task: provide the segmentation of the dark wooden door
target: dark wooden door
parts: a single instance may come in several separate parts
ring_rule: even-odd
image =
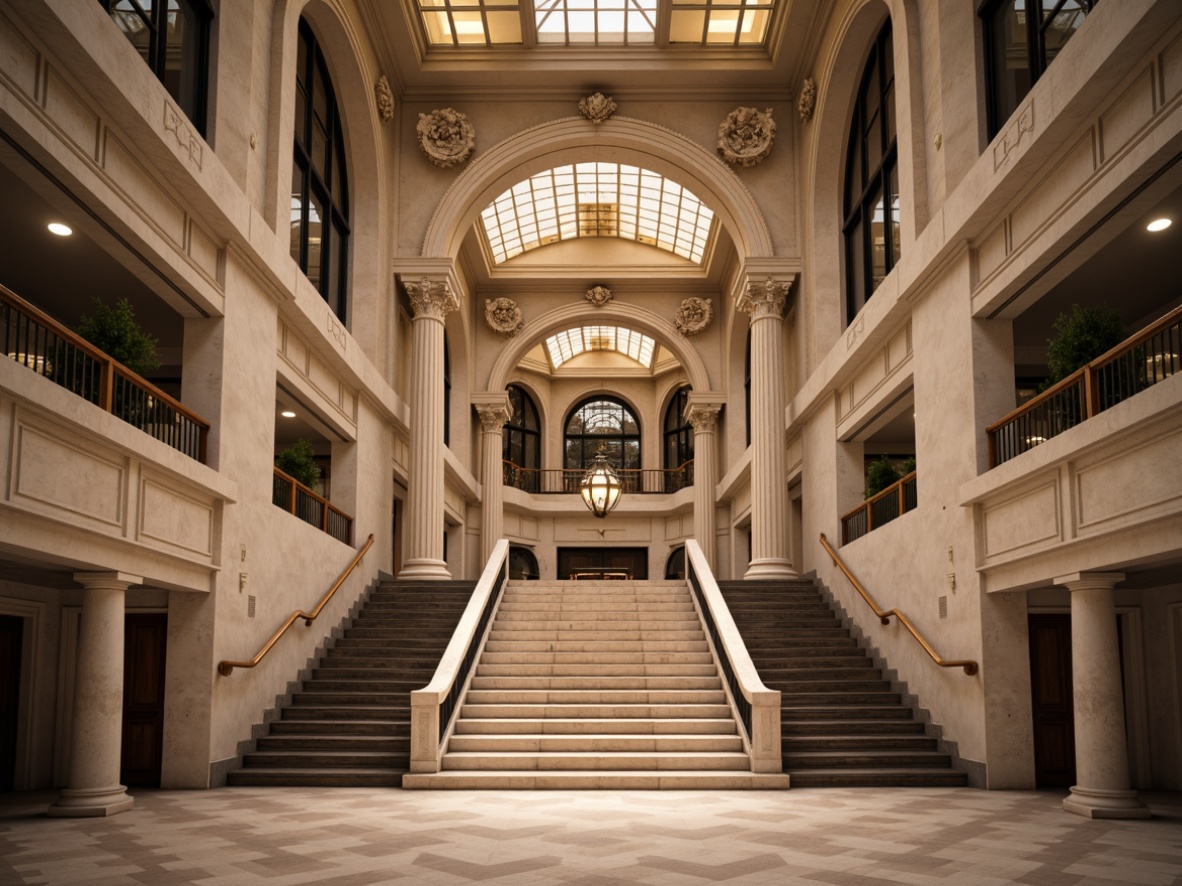
[[[1036,784],[1040,787],[1068,787],[1075,784],[1074,727],[1071,637],[1071,623],[1069,614],[1029,614],[1029,629]]]
[[[126,615],[125,625],[124,690],[122,748],[120,781],[123,785],[141,787],[160,786],[164,716],[167,615],[163,613]]]
[[[639,580],[648,580],[648,548],[559,548],[557,552],[557,579],[566,581],[573,574],[580,572],[598,572],[627,573],[631,578]]]
[[[0,616],[0,791],[6,792],[14,789],[15,777],[21,674],[21,660],[24,619],[19,616]]]

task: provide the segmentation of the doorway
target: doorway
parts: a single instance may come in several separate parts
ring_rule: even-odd
[[[1038,613],[1028,615],[1036,787],[1069,787],[1075,784],[1075,757],[1071,635],[1070,614]]]
[[[22,647],[24,619],[18,616],[0,615],[0,792],[14,791],[16,765],[20,696]]]
[[[637,580],[648,580],[648,548],[557,548],[557,580],[567,580],[580,575],[602,577],[625,577]]]
[[[130,787],[159,787],[161,779],[164,720],[165,674],[167,639],[167,613],[138,613],[125,616],[124,677],[121,766],[120,777],[121,783]]]

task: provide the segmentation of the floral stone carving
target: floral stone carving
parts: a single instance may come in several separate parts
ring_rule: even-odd
[[[700,333],[709,326],[713,318],[712,300],[695,297],[690,297],[683,300],[675,315],[674,321],[677,328],[685,337]]]
[[[475,146],[475,130],[463,113],[448,108],[435,110],[430,114],[420,114],[416,129],[421,150],[430,162],[442,168],[448,168],[461,164],[470,156]]]
[[[800,95],[798,99],[798,111],[803,122],[808,122],[812,119],[815,109],[817,94],[816,84],[813,78],[809,77],[803,81]]]
[[[578,106],[581,114],[595,124],[599,124],[610,118],[618,108],[616,104],[611,97],[606,97],[601,93],[597,92],[587,97],[579,100]]]
[[[730,113],[719,127],[718,150],[727,162],[749,167],[757,164],[770,154],[776,127],[770,108],[763,111],[747,107],[740,107]]]
[[[607,287],[601,286],[596,286],[587,291],[585,295],[586,300],[596,307],[602,307],[612,300],[613,297],[611,291]]]
[[[382,123],[388,123],[394,118],[394,97],[387,76],[381,75],[375,84],[375,94],[377,109]]]
[[[525,323],[520,309],[514,301],[508,298],[502,297],[485,301],[485,319],[488,326],[494,331],[507,336],[514,336],[524,327]]]

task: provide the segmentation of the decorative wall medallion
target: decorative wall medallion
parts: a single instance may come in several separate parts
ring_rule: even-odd
[[[175,139],[183,155],[200,170],[202,166],[203,153],[201,140],[191,131],[187,123],[187,118],[170,103],[166,101],[164,107],[163,129],[167,133],[171,133]]]
[[[431,163],[443,168],[448,168],[461,164],[470,156],[475,146],[475,130],[463,113],[448,108],[435,110],[430,114],[420,114],[416,129],[421,150]]]
[[[387,76],[381,75],[375,84],[375,94],[378,113],[382,122],[387,123],[393,119],[394,113],[394,97]]]
[[[710,325],[713,315],[712,300],[708,298],[690,297],[683,300],[675,315],[674,321],[677,328],[685,337],[700,333]]]
[[[517,304],[509,298],[502,297],[494,299],[485,299],[485,317],[487,325],[494,331],[511,337],[517,334],[525,325],[521,311]]]
[[[613,297],[611,291],[607,287],[601,286],[596,286],[586,291],[585,296],[586,300],[596,307],[602,307],[612,300]]]
[[[719,127],[718,150],[727,162],[749,167],[757,164],[770,154],[776,128],[770,108],[762,112],[754,108],[740,107],[730,113]]]
[[[804,80],[798,100],[798,109],[802,122],[808,122],[812,119],[815,109],[817,93],[816,83],[813,78],[809,77]]]
[[[618,108],[612,98],[606,97],[599,91],[587,97],[579,100],[578,106],[581,114],[595,124],[599,124],[610,118]]]

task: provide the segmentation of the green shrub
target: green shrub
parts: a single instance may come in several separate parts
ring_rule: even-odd
[[[311,488],[316,484],[320,477],[321,471],[314,461],[314,450],[310,441],[301,438],[287,448],[281,451],[275,460],[275,466],[305,486]]]
[[[93,314],[81,317],[76,330],[80,336],[135,373],[143,376],[159,367],[157,352],[157,340],[143,330],[135,320],[133,308],[127,298],[120,298],[111,308],[96,297],[92,299]]]
[[[1123,341],[1126,336],[1117,310],[1100,307],[1082,308],[1078,305],[1073,305],[1071,315],[1059,314],[1053,325],[1055,336],[1048,341],[1048,387],[1063,379]]]
[[[869,464],[866,469],[866,487],[865,498],[870,498],[899,480],[902,475],[895,467],[888,456],[884,455]]]

